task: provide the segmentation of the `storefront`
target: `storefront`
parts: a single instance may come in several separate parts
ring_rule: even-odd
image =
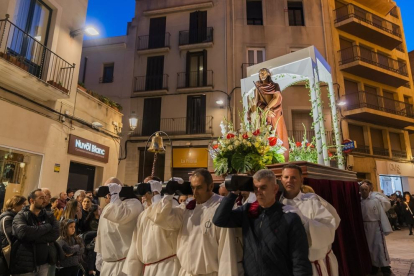
[[[173,147],[173,177],[180,177],[187,181],[189,180],[189,174],[193,171],[199,168],[208,168],[208,162],[209,156],[207,147],[195,147],[187,148],[189,147],[181,148],[177,148]]]
[[[386,161],[380,161],[376,160],[377,176],[377,180],[385,194],[389,195],[398,191],[407,191],[414,194],[414,163],[405,163]]]

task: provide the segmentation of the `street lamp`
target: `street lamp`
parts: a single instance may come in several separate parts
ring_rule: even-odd
[[[338,102],[337,105],[340,106],[344,106],[348,103],[346,101],[342,100]]]
[[[132,111],[131,116],[129,119],[129,123],[131,131],[134,131],[136,129],[138,122],[138,118],[135,113],[135,111]]]
[[[70,36],[73,37],[74,37],[81,34],[85,34],[89,36],[95,36],[99,35],[99,33],[94,27],[90,26],[89,26],[87,27],[86,27],[76,30],[70,32]]]

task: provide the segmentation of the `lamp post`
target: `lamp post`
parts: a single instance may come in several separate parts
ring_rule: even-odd
[[[154,176],[155,170],[155,166],[157,159],[157,155],[160,154],[165,154],[165,149],[162,136],[160,136],[160,134],[164,134],[169,139],[171,147],[171,153],[172,151],[172,142],[168,134],[162,131],[156,131],[148,138],[144,151],[144,155],[142,167],[142,182],[144,181],[145,177],[145,164],[147,147],[149,152],[153,152],[154,154],[154,159],[151,174],[151,176]],[[150,147],[148,149],[148,144],[151,139],[152,139]],[[172,165],[171,167],[171,178],[172,176]]]

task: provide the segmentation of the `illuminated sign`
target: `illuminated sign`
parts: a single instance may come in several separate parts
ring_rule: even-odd
[[[70,154],[79,156],[87,158],[106,163],[108,163],[109,151],[109,147],[71,134],[69,140],[68,153]]]

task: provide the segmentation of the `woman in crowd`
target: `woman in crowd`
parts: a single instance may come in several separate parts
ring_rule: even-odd
[[[15,216],[26,204],[26,198],[22,196],[15,195],[6,202],[3,212],[0,216],[0,235],[1,247],[3,248],[9,245],[9,239],[12,244],[16,240],[12,235],[12,222]],[[10,275],[7,262],[1,250],[0,253],[0,275]]]
[[[74,220],[70,219],[66,219],[61,222],[60,229],[60,236],[57,241],[63,251],[65,257],[60,261],[60,267],[62,268],[57,270],[56,276],[72,276],[77,275],[82,255],[84,250],[84,246],[82,240],[76,236],[76,224]]]
[[[85,220],[84,225],[83,232],[93,231],[97,231],[99,223],[100,213],[101,215],[101,209],[99,205],[93,204],[89,210],[89,212]]]
[[[56,219],[59,221],[61,216],[63,212],[63,209],[60,209],[57,207],[59,202],[58,199],[59,198],[53,197],[50,202],[51,204],[51,210],[53,213]]]
[[[409,228],[409,235],[413,235],[412,229],[414,224],[414,201],[410,193],[406,192],[404,194],[404,201],[403,208],[405,216],[405,221],[407,225]]]
[[[82,209],[78,201],[74,200],[69,200],[71,201],[67,202],[66,208],[63,213],[61,217],[61,221],[65,219],[70,219],[75,221],[77,233],[79,233],[80,221],[81,218],[82,220]]]
[[[84,241],[86,249],[87,261],[87,266],[89,275],[93,275],[96,271],[95,263],[96,261],[96,252],[94,252],[95,242],[95,238],[97,233],[101,211],[100,205],[93,204],[86,219],[84,223]]]

